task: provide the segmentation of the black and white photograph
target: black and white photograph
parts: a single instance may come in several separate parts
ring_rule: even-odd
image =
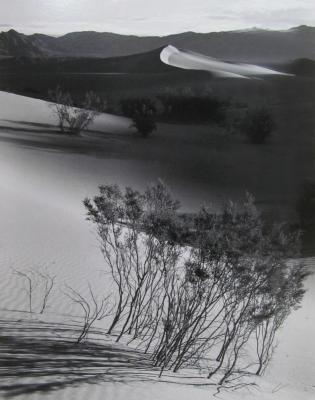
[[[0,0],[0,399],[27,400],[311,400],[315,398],[315,6],[312,0],[102,0]]]

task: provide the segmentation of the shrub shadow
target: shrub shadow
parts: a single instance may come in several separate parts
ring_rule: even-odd
[[[79,326],[70,325],[14,321],[13,325],[5,321],[0,321],[1,330],[6,334],[0,336],[0,392],[6,397],[10,397],[38,392],[48,392],[64,388],[68,386],[76,386],[83,383],[112,382],[119,382],[126,383],[132,381],[141,381],[153,379],[152,370],[150,375],[151,365],[147,357],[138,351],[108,343],[85,342],[80,344],[74,343],[73,336],[78,334]]]

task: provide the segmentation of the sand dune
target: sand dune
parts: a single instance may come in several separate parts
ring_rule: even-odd
[[[1,106],[0,115],[1,125],[19,121],[24,126],[29,127],[32,122],[34,124],[31,129],[43,129],[43,126],[54,127],[58,126],[58,120],[48,102],[36,99],[29,100],[27,97],[4,92],[0,92],[0,102]],[[102,113],[96,117],[94,123],[90,128],[97,131],[116,134],[121,133],[131,132],[131,120],[127,118],[104,113]]]
[[[290,74],[283,73],[267,68],[255,65],[225,62],[205,55],[182,49],[178,49],[171,44],[163,49],[160,55],[161,61],[169,65],[183,69],[196,70],[204,70],[212,73],[212,75],[218,78],[234,78],[249,79],[255,77],[275,75],[288,75]]]
[[[132,164],[133,175],[130,174],[130,160],[101,159],[86,155],[19,146],[12,142],[2,141],[0,147],[0,296],[0,318],[24,319],[26,315],[7,311],[3,309],[26,311],[28,306],[24,282],[12,273],[12,268],[24,271],[34,267],[46,267],[58,277],[51,297],[46,318],[50,321],[63,321],[61,313],[76,314],[80,311],[62,294],[66,283],[83,293],[87,293],[89,281],[99,297],[110,289],[104,273],[104,265],[93,229],[85,219],[84,210],[81,201],[85,196],[94,194],[98,184],[118,180],[124,185],[134,181],[136,163]],[[252,399],[265,400],[310,400],[314,398],[315,374],[315,326],[314,315],[315,293],[315,277],[311,276],[307,284],[309,289],[303,302],[302,308],[291,315],[279,335],[279,345],[270,369],[264,378],[258,379],[259,388],[248,392],[223,393],[220,398],[228,400]],[[116,399],[137,399],[170,400],[176,398],[185,400],[196,399],[208,399],[213,388],[201,386],[193,386],[183,383],[185,374],[165,382],[149,381],[111,381],[99,379],[97,383],[83,382],[61,386],[58,390],[45,393],[45,399],[67,399],[88,398],[96,400],[101,398]],[[54,125],[54,121],[45,102],[0,92],[0,126],[19,121],[22,127],[29,130],[29,125],[20,121]],[[100,128],[119,133],[129,129],[129,120],[104,114],[97,123]],[[42,398],[43,392],[23,393],[20,398],[33,400]],[[38,310],[41,294],[39,289],[34,295],[34,311]],[[2,127],[0,133],[8,137],[13,133]],[[27,377],[24,382],[32,384],[35,378]],[[139,176],[144,173],[143,166],[139,163]],[[42,136],[39,132],[34,134],[40,141]],[[97,338],[103,344],[104,336]],[[35,315],[27,318],[35,319],[40,317]],[[123,174],[125,182],[120,181]],[[314,268],[314,261],[310,260]]]

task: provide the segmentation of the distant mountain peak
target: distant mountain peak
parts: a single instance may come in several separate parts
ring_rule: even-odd
[[[288,30],[293,31],[306,32],[310,32],[315,31],[315,27],[310,26],[306,25],[298,25],[300,26],[293,27],[290,29]]]
[[[242,33],[245,32],[243,33],[252,32],[256,32],[269,31],[269,30],[265,28],[261,28],[254,26],[255,27],[240,29],[232,31],[229,31],[233,33],[234,32]]]
[[[15,34],[19,35],[21,34],[17,31],[13,29],[11,29],[7,31],[7,34]]]

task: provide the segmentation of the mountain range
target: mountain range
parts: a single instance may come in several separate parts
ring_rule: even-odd
[[[87,31],[70,33],[60,37],[56,37],[40,34],[25,35],[14,30],[0,33],[0,57],[29,57],[44,58],[59,57],[66,58],[70,57],[101,58],[117,57],[146,52],[171,44],[177,47],[195,51],[217,58],[229,61],[248,62],[263,62],[273,63],[286,62],[301,58],[315,59],[315,28],[303,25],[285,31],[281,31],[257,29],[238,31],[203,33],[187,32],[166,36],[150,36],[144,37]]]

